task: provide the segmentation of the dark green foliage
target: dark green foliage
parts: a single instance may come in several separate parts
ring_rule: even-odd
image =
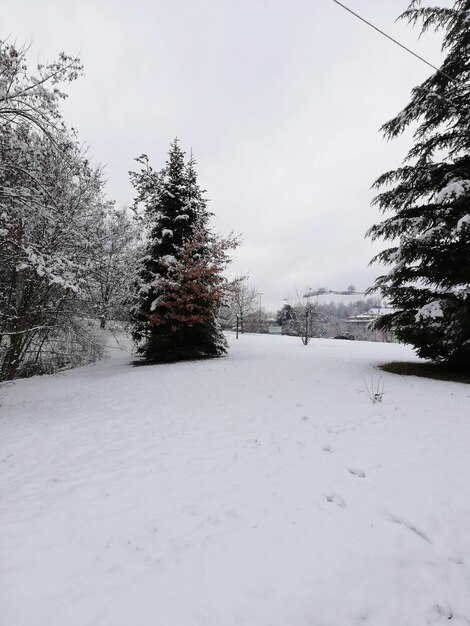
[[[276,318],[276,323],[281,326],[290,321],[295,320],[295,312],[293,307],[289,304],[285,304],[277,313]]]
[[[226,341],[218,326],[217,322],[214,318],[193,326],[186,326],[173,330],[167,326],[153,326],[145,335],[145,342],[143,346],[138,348],[138,354],[142,355],[147,361],[161,363],[221,356],[226,353],[227,346]],[[141,330],[139,333],[133,332],[134,339],[140,340],[143,335]]]
[[[411,101],[402,112],[382,127],[385,135],[389,139],[398,136],[411,124],[416,124],[414,144],[401,168],[384,174],[374,183],[377,188],[389,187],[377,196],[374,202],[383,212],[392,211],[393,215],[371,228],[368,234],[372,239],[381,238],[392,241],[393,245],[373,258],[392,268],[388,273],[378,278],[373,289],[379,290],[394,308],[394,312],[381,318],[377,325],[380,329],[393,331],[399,340],[414,345],[419,356],[465,368],[470,361],[470,90],[469,74],[470,54],[470,0],[457,0],[452,8],[424,8],[415,0],[401,17],[413,23],[422,22],[422,31],[432,28],[445,30],[443,48],[447,54],[441,69],[412,91]]]
[[[137,192],[136,205],[143,202],[148,239],[139,277],[136,302],[133,312],[134,329],[133,338],[137,345],[137,353],[152,362],[165,362],[204,357],[220,356],[226,352],[226,342],[217,322],[216,315],[221,300],[224,280],[219,273],[228,261],[224,251],[231,245],[215,237],[208,229],[209,214],[203,192],[198,186],[193,159],[186,163],[184,154],[176,139],[170,146],[169,157],[164,168],[159,173],[152,170],[145,155],[136,160],[143,166],[140,172],[129,174]]]

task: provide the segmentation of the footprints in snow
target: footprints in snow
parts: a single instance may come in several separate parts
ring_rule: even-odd
[[[432,539],[422,530],[417,526],[404,519],[386,511],[381,512],[382,517],[388,521],[402,526],[425,542],[431,545],[433,544]],[[345,499],[338,494],[333,492],[324,494],[324,497],[329,504],[333,504],[342,509],[347,509],[347,504]],[[350,466],[346,466],[346,470],[353,476],[357,478],[364,479],[366,478],[366,473],[360,468]],[[329,442],[321,447],[322,452],[333,453],[333,449]],[[330,434],[339,434],[339,431],[328,428],[327,432]],[[309,419],[309,416],[305,415],[301,418],[304,421]],[[450,611],[448,619],[452,619],[452,614]],[[355,430],[354,428],[348,430]]]
[[[366,473],[362,470],[358,468],[352,467],[346,467],[346,468],[350,474],[355,476],[359,478],[364,478],[366,477]],[[328,443],[324,445],[323,445],[321,449],[324,452],[333,453],[333,451],[332,446]]]
[[[345,500],[339,495],[335,493],[330,493],[325,495],[325,498],[328,503],[336,504],[339,508],[345,509],[347,505]],[[362,479],[366,478],[366,473],[362,470],[358,468],[352,467],[346,467],[347,471],[354,476]],[[332,448],[330,444],[326,444],[322,447],[322,451],[331,453],[333,452]]]
[[[327,502],[336,504],[338,507],[342,508],[346,508],[346,503],[344,499],[340,496],[338,494],[332,493],[330,494],[325,495]]]
[[[348,470],[350,474],[354,475],[360,478],[365,478],[366,476],[365,472],[363,470],[356,468],[351,468],[347,467],[347,471]]]
[[[382,511],[382,515],[385,519],[389,521],[397,524],[402,525],[428,543],[432,545],[431,539],[419,528],[413,524],[402,518],[396,516],[386,511]]]
[[[324,496],[327,502],[334,504],[340,508],[345,509],[347,505],[345,500],[338,494],[332,492]],[[353,476],[363,479],[366,479],[366,474],[361,468],[346,466],[347,471]],[[322,452],[333,453],[333,449],[330,443],[326,443],[321,448]],[[326,430],[330,435],[333,434],[335,435],[340,434],[340,430],[335,430],[330,427]],[[310,415],[303,415],[300,419],[305,422],[310,419]],[[355,427],[346,429],[347,430],[355,430]],[[298,404],[295,406],[300,407],[303,405]]]
[[[335,493],[331,493],[325,495],[327,502],[335,504],[342,509],[346,508],[346,502],[342,497]],[[347,467],[348,472],[353,475],[359,478],[364,478],[367,476],[363,470],[356,468],[351,468]],[[331,452],[331,448],[328,446],[324,446],[323,450]],[[327,448],[327,450],[324,449]]]

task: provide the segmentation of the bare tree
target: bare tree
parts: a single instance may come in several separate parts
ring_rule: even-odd
[[[114,206],[105,198],[103,176],[100,169],[92,167],[74,133],[64,126],[58,102],[66,96],[60,89],[60,84],[74,80],[82,69],[77,59],[61,54],[58,61],[48,65],[38,65],[33,74],[28,71],[25,50],[0,41],[0,381],[37,373],[42,373],[91,361],[102,353],[102,342],[96,330],[95,310],[90,293],[94,293],[103,261],[99,257],[109,244],[110,234],[106,224]]]
[[[4,40],[0,40],[0,130],[25,125],[46,136],[54,144],[54,132],[64,129],[58,103],[67,96],[58,86],[74,80],[82,73],[83,68],[78,58],[61,53],[56,61],[47,65],[37,64],[34,75],[28,72],[26,59],[28,51],[28,47],[18,48]]]
[[[107,320],[117,320],[126,321],[129,315],[130,302],[133,297],[134,286],[133,282],[137,273],[139,251],[143,255],[139,232],[136,220],[124,208],[119,210],[111,210],[105,217],[102,236],[93,251],[93,267],[83,289],[90,303],[92,316],[99,318],[101,329],[106,328]]]
[[[310,339],[318,334],[318,302],[311,302],[310,289],[305,296],[301,297],[296,289],[296,296],[294,304],[285,304],[278,317],[284,317],[283,330],[285,325],[286,334],[296,335],[300,337],[304,345],[307,345]],[[284,316],[280,315],[284,312]]]
[[[238,322],[240,330],[244,334],[246,322],[257,311],[258,293],[257,289],[249,283],[247,275],[241,275],[236,277],[230,282],[228,294],[226,301],[224,318],[232,327]]]
[[[297,324],[298,333],[304,345],[308,344],[309,340],[317,334],[317,304],[310,301],[308,298],[306,302],[300,302],[295,306],[296,326]]]
[[[78,145],[65,134],[56,134],[54,147],[46,136],[24,126],[2,129],[0,137],[4,150],[0,150],[3,165],[0,169],[0,198],[2,209],[0,217],[0,379],[6,380],[76,364],[94,359],[101,351],[101,346],[88,323],[92,311],[84,295],[94,270],[94,255],[106,236],[104,225],[109,205],[102,192],[103,182],[100,170],[90,168]],[[9,146],[16,146],[21,138],[21,149],[9,150]],[[14,154],[14,169],[7,166]]]

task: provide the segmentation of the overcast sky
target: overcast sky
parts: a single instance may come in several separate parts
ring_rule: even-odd
[[[250,274],[250,280],[263,295],[263,304],[274,311],[298,289],[317,288],[343,289],[353,283],[360,291],[370,285],[381,269],[366,266],[379,247],[364,238],[365,231],[381,217],[370,205],[373,180],[384,171],[399,166],[411,138],[407,137],[387,144],[378,129],[406,105],[411,88],[429,76],[431,70],[329,0],[3,0],[0,4],[0,38],[8,37],[19,44],[32,40],[32,52],[42,61],[54,59],[60,51],[80,55],[86,74],[68,89],[70,96],[63,106],[66,123],[77,128],[94,161],[107,165],[108,195],[122,205],[133,201],[127,171],[134,168],[133,158],[145,152],[156,170],[163,166],[170,141],[177,135],[186,151],[192,148],[198,163],[199,182],[207,191],[216,231],[241,233],[244,241],[230,272]],[[418,40],[418,32],[394,19],[406,8],[407,0],[344,0],[346,4],[432,62],[439,65],[441,36],[432,34]]]

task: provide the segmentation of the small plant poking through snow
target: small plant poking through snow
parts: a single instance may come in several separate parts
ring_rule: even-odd
[[[381,403],[383,398],[384,390],[384,385],[383,380],[380,375],[376,382],[372,376],[370,382],[370,388],[365,378],[364,380],[363,378],[366,389],[368,395],[372,403]]]

